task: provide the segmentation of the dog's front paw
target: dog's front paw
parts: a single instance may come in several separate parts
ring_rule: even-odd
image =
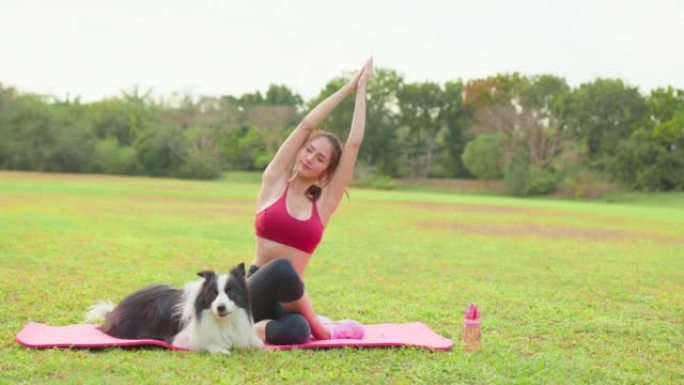
[[[231,354],[230,353],[230,351],[224,348],[216,346],[211,346],[206,349],[207,352],[212,353],[217,353],[227,355]]]
[[[249,346],[251,348],[259,349],[263,349],[264,348],[264,344],[262,340],[256,336],[253,336],[251,339]]]

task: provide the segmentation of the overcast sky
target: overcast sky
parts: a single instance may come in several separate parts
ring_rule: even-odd
[[[607,1],[577,0],[552,1],[478,0],[461,1],[399,0],[290,1],[264,0],[219,1],[215,0],[0,0],[0,83],[25,91],[95,100],[131,89],[136,84],[164,97],[175,91],[200,95],[238,94],[266,89],[270,83],[286,84],[307,98],[314,96],[331,78],[361,65],[365,57],[373,55],[377,66],[394,68],[408,81],[468,79],[515,71],[525,74],[549,73],[564,77],[573,86],[598,77],[618,77],[646,92],[655,87],[670,85],[684,89],[684,0]]]

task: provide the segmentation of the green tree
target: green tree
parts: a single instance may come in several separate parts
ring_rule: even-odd
[[[609,170],[616,178],[634,189],[643,190],[667,190],[684,189],[684,148],[680,147],[672,148],[652,131],[645,128],[633,132],[629,139],[621,141],[617,148],[615,157],[611,159]],[[680,123],[684,128],[684,113]],[[684,144],[684,132],[680,140]]]
[[[271,84],[267,90],[265,96],[264,103],[270,105],[285,105],[294,107],[298,108],[303,105],[303,100],[301,96],[296,93],[288,87],[284,85],[279,85]]]
[[[246,93],[242,95],[241,95],[239,99],[237,99],[239,105],[243,107],[252,105],[263,104],[264,102],[264,98],[260,92],[258,91],[257,91],[253,93]]]
[[[562,106],[569,92],[569,88],[563,79],[549,75],[526,77],[515,74],[507,76],[503,75],[478,81],[472,81],[466,91],[467,104],[474,111],[474,123],[469,132],[475,134],[500,134],[501,142],[500,154],[498,158],[505,182],[513,194],[544,193],[552,190],[559,179],[555,165],[565,146],[567,139],[562,131],[557,112]]]
[[[407,83],[397,93],[400,114],[399,118],[406,133],[404,143],[407,153],[410,175],[414,177],[420,177],[427,178],[432,166],[437,143],[438,135],[444,125],[444,114],[445,106],[444,95],[440,85],[432,82],[425,82],[421,83]]]
[[[12,145],[3,147],[5,152],[2,156],[2,168],[25,170],[48,171],[51,159],[55,151],[55,145],[58,135],[52,124],[53,113],[45,97],[28,94],[20,95],[14,97],[6,103],[0,116],[0,136]]]
[[[14,131],[10,125],[8,115],[11,106],[17,96],[17,91],[13,88],[5,88],[0,82],[0,168],[12,168],[12,159],[14,156]]]
[[[145,174],[156,176],[171,176],[176,174],[183,164],[187,143],[180,128],[176,127],[166,127],[160,126],[153,129],[147,129],[138,138],[135,144],[135,148],[138,161],[142,167]]]
[[[444,137],[444,166],[448,176],[457,177],[467,177],[471,175],[463,164],[462,155],[466,145],[466,130],[472,123],[472,109],[464,107],[462,100],[463,90],[463,85],[461,81],[447,82],[444,86],[444,103],[443,118],[446,131]]]
[[[50,106],[52,118],[50,122],[51,128],[55,133],[54,146],[47,170],[65,172],[81,172],[86,171],[95,150],[95,137],[93,133],[92,121],[88,114],[87,108],[78,101],[54,101]]]
[[[563,121],[567,129],[574,135],[575,139],[583,141],[587,147],[590,160],[598,160],[600,165],[602,161],[600,158],[605,159],[613,155],[620,140],[628,138],[633,131],[644,121],[647,111],[646,101],[635,87],[630,87],[618,79],[598,79],[590,83],[582,84],[570,94],[563,109]]]
[[[129,118],[127,114],[126,104],[121,98],[110,98],[90,104],[88,108],[90,112],[93,126],[93,132],[98,139],[102,139],[115,138],[118,144],[129,145],[135,141],[134,133],[130,126]]]
[[[669,87],[657,89],[652,91],[647,101],[648,109],[648,120],[627,139],[621,141],[618,146],[615,155],[611,160],[609,170],[615,178],[633,188],[643,190],[667,190],[684,189],[684,91]]]
[[[675,89],[671,87],[667,87],[665,88],[659,88],[652,91],[647,100],[649,121],[656,125],[661,124],[672,119],[676,113],[684,109],[684,90]]]

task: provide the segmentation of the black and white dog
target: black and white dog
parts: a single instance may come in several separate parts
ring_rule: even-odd
[[[100,327],[103,332],[114,337],[128,339],[153,339],[162,340],[173,345],[190,349],[228,354],[232,347],[245,347],[262,348],[263,344],[254,331],[246,282],[244,264],[240,263],[226,275],[217,275],[212,271],[203,271],[198,273],[204,280],[188,283],[182,291],[166,285],[155,285],[144,288],[128,296],[117,305],[106,302],[99,302],[90,309],[86,317],[89,322],[104,318],[106,322]]]

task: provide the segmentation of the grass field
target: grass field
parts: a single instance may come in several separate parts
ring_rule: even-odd
[[[181,286],[203,268],[224,270],[240,261],[250,262],[254,251],[253,216],[258,177],[238,174],[213,182],[103,176],[0,172],[0,383],[131,384],[254,383],[529,384],[684,384],[684,195],[626,195],[616,203],[523,199],[428,192],[350,189],[350,199],[342,203],[308,269],[305,283],[318,312],[334,319],[351,318],[367,323],[420,321],[457,342],[452,352],[433,352],[415,349],[332,350],[279,352],[235,351],[230,357],[147,348],[102,350],[28,350],[14,343],[14,336],[29,320],[56,325],[82,322],[85,310],[97,299],[118,300],[139,287],[159,281]],[[463,311],[471,301],[480,305],[483,319],[483,348],[475,354],[465,353],[460,345]]]

